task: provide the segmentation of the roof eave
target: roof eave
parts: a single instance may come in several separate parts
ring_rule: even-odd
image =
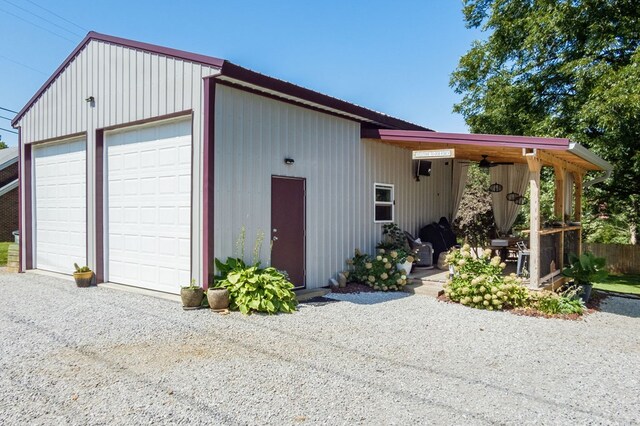
[[[567,151],[571,152],[586,161],[598,167],[602,170],[607,171],[613,170],[613,165],[603,159],[593,152],[578,143],[571,142],[567,150]]]

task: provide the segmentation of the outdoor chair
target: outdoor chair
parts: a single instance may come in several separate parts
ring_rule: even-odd
[[[523,269],[527,266],[527,262],[530,257],[530,251],[527,247],[525,241],[517,241],[516,245],[518,249],[517,272],[517,276],[522,276]]]
[[[416,252],[416,258],[415,265],[418,267],[424,267],[433,268],[433,247],[431,243],[427,242],[423,242],[418,239],[414,238],[415,237],[406,231],[404,232],[408,242],[410,248]]]

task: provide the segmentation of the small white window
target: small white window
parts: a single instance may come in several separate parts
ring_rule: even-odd
[[[374,183],[374,222],[378,223],[393,222],[394,218],[394,206],[395,202],[394,197],[394,185],[389,184]]]

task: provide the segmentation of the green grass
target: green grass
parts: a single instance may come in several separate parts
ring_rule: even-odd
[[[11,242],[0,242],[0,266],[6,266],[7,262],[8,246],[13,243]]]
[[[612,291],[623,293],[637,294],[640,295],[640,275],[636,274],[626,274],[624,275],[610,275],[605,279],[598,283],[594,283],[594,288],[597,289]]]

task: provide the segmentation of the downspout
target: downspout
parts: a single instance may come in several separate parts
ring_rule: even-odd
[[[604,181],[610,177],[612,173],[612,169],[607,169],[609,170],[604,170],[604,174],[601,176],[588,181],[583,183],[583,188],[585,189],[593,185],[600,183]]]

